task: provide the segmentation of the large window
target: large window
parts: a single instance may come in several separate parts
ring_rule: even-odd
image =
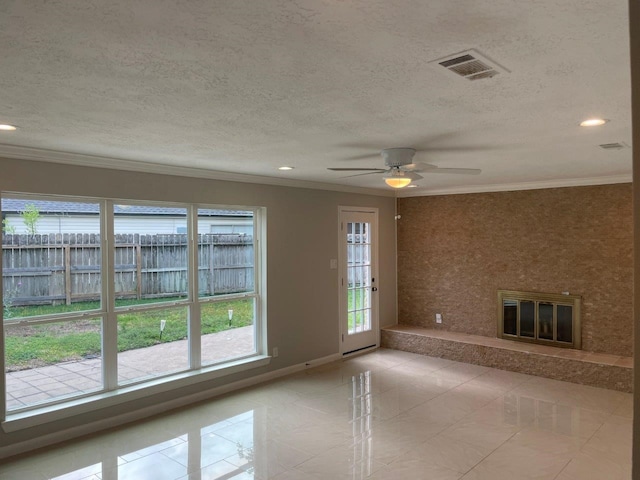
[[[144,384],[149,381],[195,371],[203,373],[225,367],[225,363],[249,360],[263,353],[260,341],[264,337],[260,291],[260,208],[235,208],[126,201],[65,199],[17,195],[3,195],[2,276],[6,411],[11,413]]]
[[[102,355],[102,326],[105,316],[101,303],[102,251],[99,235],[86,233],[60,233],[59,223],[64,218],[59,215],[62,211],[81,212],[86,232],[99,232],[101,221],[100,203],[87,202],[9,198],[2,201],[3,214],[2,264],[6,389],[6,406],[9,411],[98,391],[104,389]],[[65,220],[74,222],[76,218],[70,216]]]
[[[201,359],[203,365],[218,363],[236,357],[243,357],[256,353],[256,337],[255,250],[253,235],[229,233],[220,234],[209,233],[218,210],[199,208],[197,212],[198,220],[198,293],[201,316]],[[246,227],[253,219],[253,211],[235,211],[238,217]]]

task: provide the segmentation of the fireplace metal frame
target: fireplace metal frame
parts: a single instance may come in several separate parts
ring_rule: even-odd
[[[551,294],[547,293],[528,292],[507,290],[498,290],[498,309],[497,336],[500,338],[565,348],[581,349],[581,297],[577,295]],[[557,338],[557,320],[556,315],[557,305],[572,306],[572,343],[567,342],[538,338],[539,326],[539,303],[554,304],[554,315],[553,319],[554,339]],[[534,327],[534,337],[520,336],[520,301],[524,301],[535,302]],[[514,335],[510,334],[504,332],[504,300],[514,300],[518,302],[517,325],[518,334]]]

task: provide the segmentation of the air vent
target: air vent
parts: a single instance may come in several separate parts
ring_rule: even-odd
[[[506,73],[510,72],[474,49],[465,51],[435,60],[429,63],[436,63],[453,73],[469,80],[478,80],[492,77],[500,73]]]
[[[500,73],[496,71],[492,69],[492,70],[485,71],[466,77],[470,80],[477,80],[486,78],[490,78]]]
[[[618,142],[614,143],[601,144],[599,145],[602,149],[609,150],[618,150],[623,149],[628,147],[626,144]]]

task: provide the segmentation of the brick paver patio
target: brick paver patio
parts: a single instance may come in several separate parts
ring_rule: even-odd
[[[11,410],[56,398],[94,391],[102,389],[101,366],[101,358],[73,361],[53,365],[6,373],[7,399],[7,408]],[[188,367],[187,339],[124,352],[118,353],[118,375],[120,383],[154,377],[184,370]],[[247,355],[254,351],[254,343],[253,326],[248,326],[202,336],[202,353],[203,363],[214,363],[225,359]]]

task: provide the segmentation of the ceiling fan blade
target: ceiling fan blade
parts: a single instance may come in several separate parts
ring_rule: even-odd
[[[434,169],[430,169],[425,173],[433,173],[454,174],[458,174],[477,175],[481,173],[481,169],[461,168],[438,168]]]
[[[408,177],[409,178],[413,181],[419,180],[425,178],[414,171],[408,171],[410,172],[406,172],[404,176]]]
[[[328,168],[328,170],[335,171],[367,171],[378,172],[382,172],[386,171],[385,169],[377,168],[348,168],[344,167],[346,168]]]
[[[342,178],[348,178],[360,176],[376,174],[379,174],[387,172],[387,170],[377,170],[379,171],[374,171],[370,172],[357,174],[345,176],[345,177]]]
[[[402,166],[403,170],[408,171],[418,171],[429,170],[439,168],[435,165],[419,162],[415,162],[413,163]]]

